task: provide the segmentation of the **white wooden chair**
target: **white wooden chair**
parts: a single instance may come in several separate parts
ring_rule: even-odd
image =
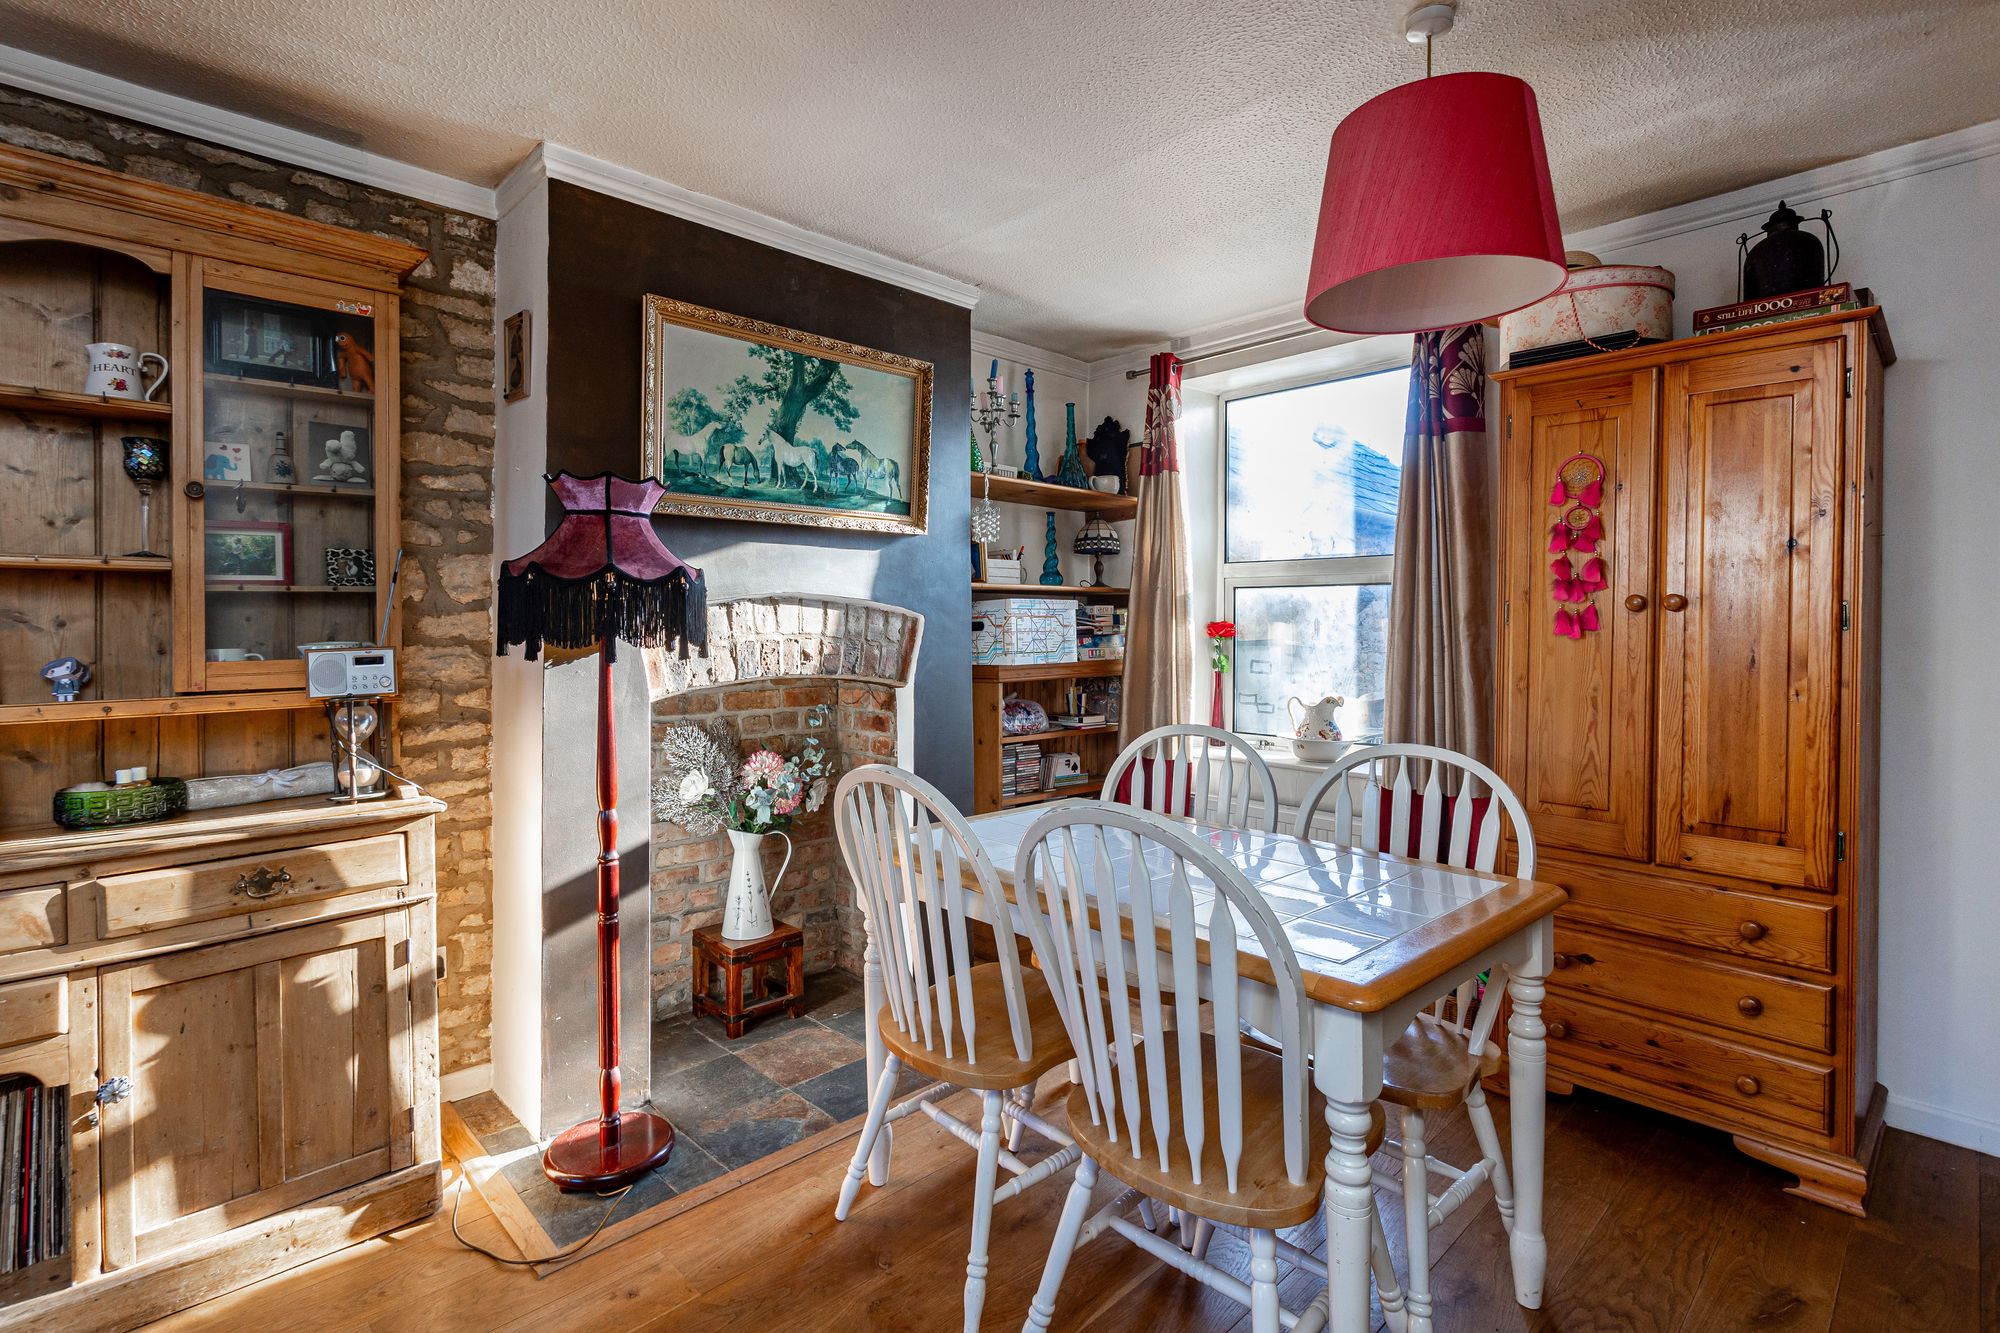
[[[1279,825],[1275,781],[1257,749],[1233,733],[1201,724],[1171,724],[1143,733],[1121,752],[1112,765],[1101,790],[1102,799],[1169,816],[1189,818],[1214,826],[1275,831]]]
[[[1496,970],[1482,987],[1478,977],[1466,977],[1452,993],[1418,1016],[1385,1053],[1382,1101],[1399,1107],[1408,1256],[1407,1317],[1412,1333],[1430,1330],[1429,1233],[1489,1179],[1504,1230],[1511,1232],[1513,1217],[1511,1187],[1499,1137],[1480,1081],[1498,1069],[1502,1052],[1491,1036],[1505,990],[1505,972]],[[1521,800],[1493,770],[1464,754],[1425,745],[1389,744],[1351,752],[1329,767],[1298,806],[1295,835],[1472,870],[1495,871],[1506,831],[1511,831],[1517,854],[1516,875],[1532,878],[1535,866],[1534,836]],[[1464,1104],[1482,1154],[1479,1164],[1464,1170],[1426,1155],[1425,1116]],[[1448,1182],[1440,1197],[1428,1194],[1431,1175]],[[1397,1189],[1397,1182],[1383,1175],[1376,1183]],[[1353,788],[1356,780],[1363,786],[1357,802]],[[1393,898],[1394,884],[1382,889]]]
[[[912,773],[875,764],[851,770],[839,783],[834,800],[836,834],[865,911],[868,967],[881,969],[886,1004],[872,1019],[888,1052],[834,1214],[845,1221],[880,1138],[893,1121],[920,1111],[978,1152],[974,1204],[964,1297],[964,1328],[977,1330],[985,1298],[992,1207],[1066,1168],[1080,1156],[1068,1135],[1031,1111],[1035,1083],[1044,1072],[1070,1060],[1072,1053],[1057,1006],[1042,978],[1022,965],[1012,941],[1009,907],[994,868],[965,819],[935,787]],[[962,885],[967,871],[997,925],[999,961],[977,965],[971,954]],[[978,1091],[983,1112],[976,1130],[940,1108],[937,1101],[960,1088]],[[900,1068],[906,1065],[946,1085],[891,1107]],[[1017,1157],[1023,1125],[1062,1147],[1031,1165]],[[998,1184],[1001,1167],[1013,1178]]]
[[[1296,957],[1271,907],[1242,873],[1182,826],[1130,807],[1094,803],[1054,810],[1030,828],[1017,861],[1021,908],[1042,970],[1057,1000],[1083,1077],[1066,1102],[1070,1129],[1082,1154],[1024,1330],[1048,1329],[1067,1264],[1077,1248],[1110,1229],[1164,1262],[1251,1308],[1253,1333],[1324,1327],[1326,1290],[1300,1315],[1279,1309],[1277,1259],[1325,1273],[1325,1262],[1279,1239],[1277,1230],[1305,1222],[1320,1212],[1328,1141],[1323,1102],[1308,1081],[1305,995]],[[1126,1212],[1143,1197],[1205,1220],[1248,1230],[1251,1259],[1249,1284],[1154,1232],[1147,1209],[1135,1221]],[[1245,1044],[1239,1031],[1237,978],[1247,962],[1238,955],[1246,937],[1263,956],[1247,963],[1274,980],[1278,1055]],[[1399,1310],[1398,1293],[1378,1220],[1374,1253],[1385,1309]],[[1196,974],[1210,970],[1215,1033],[1201,1032]],[[1086,1218],[1100,1170],[1125,1188]],[[1376,1112],[1370,1152],[1381,1140],[1381,1112]],[[1130,931],[1102,929],[1123,915]],[[1164,1018],[1169,1005],[1180,1011],[1171,1031]]]

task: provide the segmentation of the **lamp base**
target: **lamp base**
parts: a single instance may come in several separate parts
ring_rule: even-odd
[[[543,1156],[543,1171],[560,1191],[601,1193],[627,1186],[669,1159],[675,1140],[675,1131],[665,1119],[645,1112],[622,1112],[616,1142],[608,1147],[600,1143],[599,1121],[595,1119],[567,1128],[550,1143]]]

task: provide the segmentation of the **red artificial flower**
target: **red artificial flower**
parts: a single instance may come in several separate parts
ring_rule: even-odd
[[[1206,624],[1206,636],[1211,639],[1235,639],[1237,631],[1234,623],[1229,621],[1213,621]]]

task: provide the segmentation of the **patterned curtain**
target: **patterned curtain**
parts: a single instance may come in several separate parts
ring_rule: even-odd
[[[1492,762],[1496,581],[1492,465],[1485,418],[1484,336],[1481,326],[1473,325],[1415,336],[1390,604],[1385,740],[1441,746]]]
[[[1152,356],[1145,428],[1134,484],[1138,505],[1134,537],[1130,601],[1131,613],[1124,670],[1120,738],[1124,745],[1154,727],[1187,720],[1193,695],[1194,669],[1189,597],[1191,566],[1176,427],[1180,409],[1181,360],[1169,353]]]

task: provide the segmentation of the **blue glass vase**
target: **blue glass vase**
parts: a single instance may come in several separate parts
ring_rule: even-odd
[[[1055,514],[1051,511],[1046,514],[1045,554],[1042,572],[1038,581],[1042,586],[1060,586],[1064,581],[1059,562],[1059,546],[1057,536]]]
[[[1026,402],[1025,406],[1026,420],[1025,452],[1022,474],[1026,480],[1043,480],[1039,465],[1037,428],[1036,424],[1034,374],[1032,370],[1025,370],[1024,375]]]

